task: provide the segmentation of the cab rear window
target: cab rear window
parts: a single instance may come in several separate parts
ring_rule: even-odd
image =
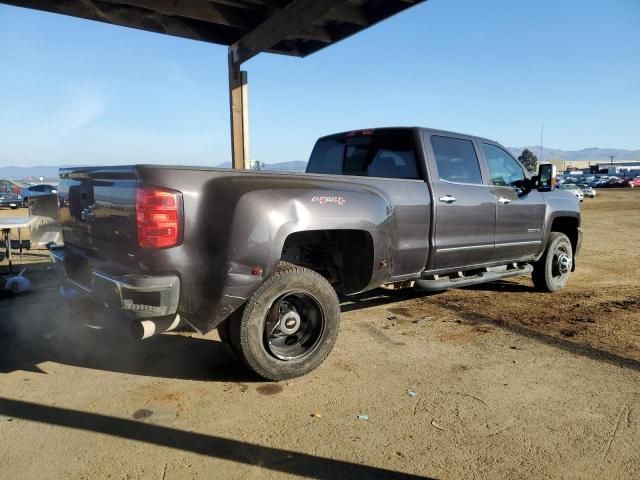
[[[307,166],[307,173],[332,174],[407,179],[418,179],[419,175],[416,166],[415,148],[411,132],[405,131],[390,132],[386,131],[363,135],[346,135],[338,137],[328,137],[320,140],[316,143]]]

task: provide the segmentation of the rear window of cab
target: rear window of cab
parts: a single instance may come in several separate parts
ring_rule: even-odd
[[[415,146],[411,131],[390,131],[374,132],[363,134],[349,134],[324,138],[318,141],[313,150],[307,166],[307,173],[362,176],[405,179],[420,179],[416,163]]]

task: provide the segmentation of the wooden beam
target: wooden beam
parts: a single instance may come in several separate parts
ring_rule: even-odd
[[[240,69],[240,64],[233,61],[231,53],[229,53],[228,67],[229,69],[229,88],[230,110],[231,134],[232,156],[232,167],[239,170],[250,169],[249,144],[248,107],[248,93],[247,72]]]
[[[340,5],[345,0],[293,0],[281,10],[277,11],[263,22],[232,45],[230,49],[234,62],[241,63],[264,51],[268,50],[278,43],[302,31],[312,23]]]

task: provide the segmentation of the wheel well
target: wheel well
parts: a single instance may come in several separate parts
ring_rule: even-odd
[[[571,243],[574,253],[576,250],[578,239],[578,229],[579,223],[578,219],[571,217],[559,217],[554,219],[551,227],[551,231],[563,233],[568,237]]]
[[[368,232],[360,230],[313,230],[293,233],[286,238],[281,255],[282,260],[314,270],[322,275],[335,285],[339,284],[345,294],[354,293],[363,289],[369,284],[373,270],[373,241],[371,236]]]

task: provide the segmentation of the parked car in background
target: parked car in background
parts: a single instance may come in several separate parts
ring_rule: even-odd
[[[21,193],[24,205],[26,205],[30,199],[37,196],[48,195],[57,193],[57,187],[53,185],[45,184],[40,184],[36,185],[32,185],[27,187],[22,188]]]
[[[12,180],[8,179],[0,179],[0,191],[7,193],[13,193],[19,196],[24,185]]]
[[[596,194],[595,190],[590,186],[586,184],[578,184],[578,186],[585,196],[591,198],[595,198]]]
[[[635,188],[640,187],[640,176],[630,179],[625,180],[625,185],[626,187]]]
[[[624,180],[620,178],[615,176],[610,176],[606,182],[599,186],[606,188],[621,188],[625,187],[625,182]]]
[[[584,194],[580,188],[575,184],[569,183],[565,183],[563,184],[558,186],[559,189],[566,191],[575,195],[581,203],[584,199]]]
[[[608,177],[597,177],[590,185],[593,187],[599,188],[603,186],[608,181]]]
[[[15,210],[22,202],[22,198],[20,194],[21,188],[16,183],[9,180],[0,180],[0,207],[9,207]]]

